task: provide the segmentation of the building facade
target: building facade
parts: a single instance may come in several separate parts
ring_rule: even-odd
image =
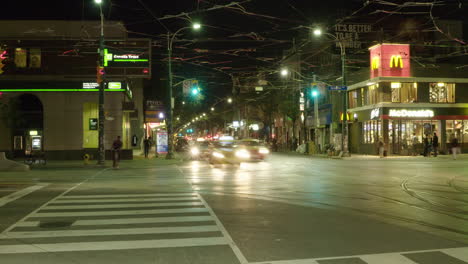
[[[351,118],[349,126],[350,136],[350,150],[355,153],[372,154],[377,154],[377,143],[382,139],[389,154],[402,155],[420,154],[423,150],[422,143],[425,137],[430,137],[437,133],[439,139],[441,152],[448,152],[450,141],[455,137],[459,140],[464,150],[468,150],[468,78],[463,78],[463,71],[453,65],[444,65],[436,72],[428,70],[421,71],[411,67],[410,52],[410,46],[403,44],[381,44],[370,48],[370,79],[348,86],[348,109]]]
[[[97,66],[98,58],[98,42],[100,27],[99,22],[83,21],[1,21],[1,27],[7,29],[0,32],[0,49],[4,57],[2,71],[0,75],[0,135],[0,152],[6,152],[10,158],[19,158],[29,151],[43,151],[48,159],[81,159],[85,153],[97,158],[98,138],[98,91],[97,76],[100,70]],[[135,141],[135,137],[140,139],[144,136],[143,121],[143,79],[150,77],[150,41],[146,39],[130,39],[122,23],[109,21],[104,24],[105,46],[108,55],[105,69],[105,148],[110,151],[113,140],[118,136],[122,137],[124,158],[132,158],[132,149],[138,146]]]

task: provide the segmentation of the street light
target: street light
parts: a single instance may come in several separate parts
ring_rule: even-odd
[[[330,33],[324,32],[319,28],[315,28],[312,33],[316,36],[321,36],[323,33],[338,42],[340,48],[342,75],[341,79],[342,81],[342,86],[346,88],[346,70],[345,66],[346,60],[346,54],[345,47],[342,41],[337,36]],[[343,114],[342,137],[341,147],[344,157],[349,155],[348,145],[347,140],[348,142],[348,136],[347,113],[347,90],[342,91],[343,95],[343,105],[342,110]]]
[[[227,101],[229,104],[233,102],[232,98],[228,98]]]
[[[98,99],[98,160],[98,165],[104,165],[105,161],[104,129],[104,100],[105,78],[105,71],[103,66],[104,58],[104,50],[105,46],[104,41],[104,18],[102,10],[102,0],[95,0],[95,3],[99,5],[100,15],[100,28],[99,51],[99,62],[98,62],[100,74],[99,92]]]
[[[172,94],[173,86],[172,63],[172,48],[173,42],[177,34],[183,30],[192,28],[192,29],[197,30],[201,30],[201,23],[193,23],[191,27],[185,27],[181,28],[171,35],[169,31],[167,34],[167,45],[168,67],[168,77],[169,82],[168,86],[169,110],[167,114],[167,118],[168,142],[168,151],[165,159],[173,159],[174,156],[173,151],[173,106],[173,98]],[[198,89],[197,92],[198,95]]]
[[[211,107],[211,111],[214,111],[216,109],[213,107]]]
[[[283,76],[283,77],[288,75],[289,73],[288,69],[284,68],[280,71],[281,76]]]

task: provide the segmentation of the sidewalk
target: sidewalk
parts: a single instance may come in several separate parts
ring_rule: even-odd
[[[377,155],[353,154],[352,152],[350,157],[329,156],[326,154],[314,154],[312,155],[304,154],[292,151],[285,152],[272,152],[277,155],[300,156],[314,158],[336,159],[351,160],[389,160],[412,161],[446,161],[453,160],[452,155],[439,155],[436,157],[430,156],[432,157],[425,157],[421,155],[415,156],[405,156],[393,155],[381,158]],[[457,154],[457,160],[468,160],[468,154]]]

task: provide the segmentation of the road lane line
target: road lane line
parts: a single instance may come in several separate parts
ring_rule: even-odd
[[[135,202],[166,201],[180,201],[197,200],[199,199],[195,196],[196,197],[190,197],[184,198],[180,197],[168,198],[137,198],[121,199],[117,198],[111,199],[78,199],[80,200],[72,199],[59,199],[55,201],[54,200],[54,204],[63,204],[78,203],[83,204],[92,203],[96,203],[103,202],[110,203],[115,202],[113,203],[126,202]]]
[[[33,253],[60,252],[87,251],[115,250],[136,249],[164,248],[181,247],[209,246],[222,245],[227,245],[228,243],[225,238],[219,237],[211,237],[207,238],[196,238],[174,239],[148,240],[118,241],[87,242],[69,243],[38,244],[20,245],[14,245],[0,246],[0,254],[10,254]]]
[[[229,245],[238,259],[240,263],[241,264],[247,264],[249,263],[238,247],[235,243],[230,235],[224,227],[221,222],[217,217],[213,210],[211,208],[208,204],[203,198],[200,194],[197,194],[199,198],[204,204],[206,208],[215,221],[217,225],[226,239],[227,239]]]
[[[83,226],[106,225],[115,225],[136,224],[159,223],[171,223],[190,222],[194,222],[215,221],[211,216],[179,216],[177,217],[167,217],[145,218],[127,218],[107,219],[85,220],[78,220],[73,223],[72,226]],[[42,222],[38,221],[26,221],[17,224],[17,227],[37,227]]]
[[[196,196],[196,193],[169,193],[165,194],[163,193],[159,193],[157,194],[132,194],[112,195],[67,195],[60,198],[63,199],[79,199],[106,198],[124,198],[143,197],[169,197],[190,196]]]
[[[87,212],[54,212],[36,213],[31,217],[67,217],[72,216],[70,217],[81,216],[100,216],[123,215],[143,215],[171,213],[185,213],[204,212],[208,212],[208,209],[204,208],[179,208],[177,209],[161,209],[131,210],[109,211]]]
[[[210,232],[221,232],[216,225],[208,225],[206,226],[192,226],[170,227],[159,227],[137,228],[108,229],[75,230],[67,230],[45,231],[36,231],[14,232],[10,232],[0,235],[0,239],[11,239],[34,238],[66,237],[87,236],[111,236],[126,235],[149,234],[185,233]]]
[[[456,248],[440,250],[441,251],[444,253],[456,258],[460,259],[466,262],[468,262],[468,247],[463,247],[465,248]]]
[[[187,202],[165,203],[140,203],[118,204],[101,204],[95,205],[97,204],[81,205],[49,205],[43,210],[56,209],[95,209],[116,208],[120,208],[143,207],[153,207],[176,206],[197,206],[202,205],[204,204],[198,201],[196,202]]]
[[[1,207],[11,202],[21,198],[33,192],[45,187],[49,185],[50,184],[38,184],[36,185],[27,187],[18,191],[5,196],[0,198],[0,207]]]

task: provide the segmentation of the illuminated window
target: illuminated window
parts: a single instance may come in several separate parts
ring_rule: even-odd
[[[374,104],[378,103],[378,84],[374,84],[376,85],[372,85],[368,86],[367,101],[368,104]]]
[[[382,136],[382,129],[381,124],[383,123],[379,120],[375,120],[373,121],[369,121],[363,122],[363,134],[362,132],[363,138],[363,143],[367,144],[374,143],[378,142],[380,137]]]
[[[430,83],[430,102],[441,103],[454,103],[455,101],[455,84],[453,83]]]
[[[348,95],[349,97],[349,103],[348,108],[353,108],[358,107],[358,91],[356,90],[352,91],[350,91]]]
[[[418,101],[417,100],[417,83],[406,83],[392,82],[391,84],[392,98],[392,102],[401,102],[405,103]]]
[[[26,49],[20,48],[16,48],[15,51],[15,56],[14,60],[16,67],[21,68],[26,68],[27,64],[27,53]]]

